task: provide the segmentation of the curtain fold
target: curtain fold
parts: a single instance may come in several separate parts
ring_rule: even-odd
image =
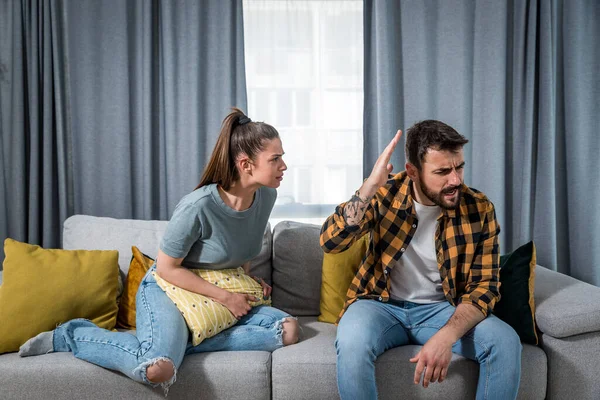
[[[1,2],[0,7],[0,24],[2,28],[0,55],[0,149],[2,156],[0,186],[0,239],[11,237],[32,243],[59,243],[61,223],[72,210],[72,197],[67,174],[70,162],[70,133],[67,120],[66,83],[67,70],[62,55],[64,51],[63,22],[63,2],[59,1],[30,0],[22,2]]]
[[[595,39],[600,37],[600,3],[589,0],[474,1],[470,0],[384,2],[365,0],[365,45],[364,176],[368,176],[377,157],[398,128],[406,129],[417,121],[432,118],[448,122],[471,141],[465,148],[465,182],[487,194],[494,203],[502,227],[501,248],[505,253],[532,239],[537,245],[538,264],[600,286],[600,211],[594,201],[600,194],[600,181],[595,160],[600,150],[600,140],[592,120],[600,111],[600,52]],[[392,159],[396,172],[404,168],[404,155],[400,145]]]
[[[73,0],[22,0],[0,2],[0,152],[2,156],[0,180],[0,241],[8,237],[48,247],[60,247],[62,224],[67,217],[74,214],[143,219],[168,219],[179,199],[194,189],[216,141],[222,120],[233,105],[246,110],[246,91],[244,61],[242,2],[213,0],[147,1],[143,0],[88,2]]]
[[[74,169],[75,194],[75,213],[112,216],[120,218],[167,219],[181,197],[196,186],[216,140],[222,120],[232,106],[246,109],[242,14],[242,2],[198,1],[159,2],[110,0],[86,3],[85,8],[76,2],[68,2],[69,58],[78,61],[70,70],[76,84],[71,91],[71,99],[76,106],[73,111],[74,165],[83,167]]]

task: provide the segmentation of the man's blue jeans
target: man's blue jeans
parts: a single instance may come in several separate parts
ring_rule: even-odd
[[[358,300],[349,307],[339,323],[335,345],[337,353],[337,377],[339,393],[342,400],[368,400],[377,398],[377,392],[375,376],[375,359],[388,349],[409,344],[423,345],[444,326],[455,311],[455,307],[445,301],[432,304],[419,304],[403,301],[380,302],[375,300]],[[480,369],[477,390],[477,399],[490,399],[507,400],[516,398],[520,379],[522,346],[519,337],[512,328],[492,314],[482,321],[455,343],[452,352],[480,363]]]
[[[72,352],[76,357],[106,368],[119,371],[136,381],[151,384],[146,377],[146,368],[159,360],[169,360],[174,364],[176,372],[181,364],[185,354],[213,351],[244,350],[255,350],[272,351],[283,346],[282,337],[282,321],[290,315],[273,307],[263,306],[255,307],[232,327],[204,341],[194,348],[189,341],[189,332],[186,323],[179,310],[158,285],[151,273],[155,266],[144,276],[136,295],[136,333],[114,332],[99,328],[89,320],[75,319],[61,325],[55,329],[53,339],[54,352]],[[175,380],[176,374],[170,381],[160,385],[166,390]]]

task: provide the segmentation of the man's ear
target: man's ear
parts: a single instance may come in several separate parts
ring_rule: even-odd
[[[408,161],[405,165],[405,168],[409,177],[414,181],[417,181],[418,177],[418,171],[416,167],[412,163],[408,163]]]

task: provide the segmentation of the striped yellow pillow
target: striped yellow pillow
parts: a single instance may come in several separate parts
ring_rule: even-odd
[[[226,307],[208,297],[182,289],[166,281],[154,271],[152,273],[157,283],[174,303],[181,312],[192,334],[192,342],[194,346],[200,344],[204,339],[209,338],[234,325],[238,321]],[[233,293],[241,293],[253,295],[260,300],[249,303],[254,306],[265,304],[270,305],[271,299],[264,300],[262,286],[244,272],[242,267],[232,269],[217,270],[195,269],[189,269],[207,281]]]

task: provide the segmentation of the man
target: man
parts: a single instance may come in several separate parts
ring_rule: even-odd
[[[377,399],[374,362],[380,354],[391,348],[408,344],[424,345],[410,361],[416,363],[414,384],[422,383],[425,388],[432,382],[442,382],[446,377],[453,352],[478,362],[480,366],[477,399],[516,399],[520,376],[521,344],[518,336],[511,327],[490,313],[499,298],[499,269],[498,226],[493,205],[484,194],[463,184],[464,159],[463,147],[468,141],[451,127],[439,121],[425,120],[408,129],[406,143],[406,171],[390,177],[392,166],[388,163],[401,135],[399,131],[377,160],[371,174],[348,202],[340,204],[324,224],[321,231],[321,245],[325,252],[337,253],[346,250],[359,238],[370,233],[371,241],[365,258],[347,292],[347,300],[340,315],[336,341],[338,390],[342,399]]]

